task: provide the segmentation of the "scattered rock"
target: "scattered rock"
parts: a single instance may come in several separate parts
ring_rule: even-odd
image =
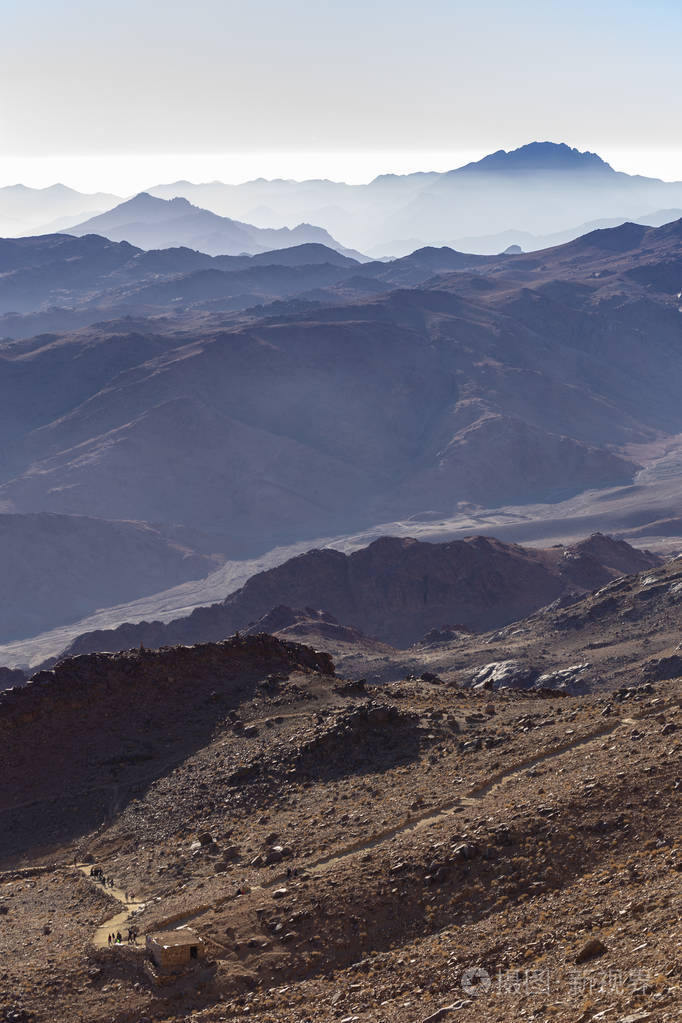
[[[517,660],[507,660],[503,661],[490,662],[477,670],[471,681],[472,689],[493,691],[502,687],[528,689],[533,685],[540,674],[539,670],[530,665]]]
[[[593,959],[606,953],[607,949],[606,945],[599,938],[592,938],[583,945],[576,955],[575,959],[575,963],[579,965]]]

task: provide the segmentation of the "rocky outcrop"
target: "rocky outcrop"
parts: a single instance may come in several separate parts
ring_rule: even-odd
[[[124,803],[141,779],[163,772],[209,740],[217,724],[269,677],[286,678],[292,673],[318,673],[333,679],[334,667],[329,655],[266,635],[256,635],[214,644],[82,656],[60,663],[55,669],[38,672],[26,685],[0,693],[0,749],[2,753],[3,786],[0,795],[0,853],[19,847],[26,834],[59,825],[64,835],[95,824],[112,809]],[[40,805],[28,805],[39,793]]]
[[[330,548],[312,550],[270,570],[254,575],[245,585],[222,602],[195,610],[191,615],[165,624],[158,622],[121,625],[118,629],[85,634],[74,641],[64,654],[69,655],[97,650],[116,650],[138,645],[157,646],[167,643],[194,643],[220,640],[271,613],[284,623],[290,611],[271,612],[273,608],[322,608],[337,621],[395,646],[406,647],[445,622],[458,622],[458,628],[481,630],[499,627],[524,616],[570,592],[590,590],[605,585],[624,570],[635,571],[660,564],[659,557],[599,535],[585,551],[580,547],[533,549],[480,536],[439,544],[422,542],[409,538],[384,537],[348,555]]]
[[[476,670],[470,681],[471,687],[476,690],[494,691],[501,689],[552,691],[566,691],[574,693],[582,691],[587,687],[588,674],[591,664],[586,662],[571,665],[565,668],[559,668],[546,672],[531,664],[518,660],[510,659],[505,661],[491,662]]]
[[[365,635],[360,629],[340,624],[334,616],[325,611],[308,607],[301,610],[288,607],[284,605],[279,605],[261,618],[253,625],[244,630],[247,635],[265,632],[298,641],[298,637],[303,637],[301,641],[306,642],[314,639],[320,642],[331,641],[335,643],[368,644],[378,648],[391,649]]]
[[[649,661],[644,667],[644,681],[656,681],[665,680],[682,677],[682,656],[676,654]]]
[[[540,674],[538,669],[531,665],[512,659],[488,663],[477,670],[471,680],[471,686],[475,689],[493,691],[504,687],[522,689],[528,689],[534,684]]]
[[[234,801],[246,800],[267,803],[273,792],[295,782],[311,783],[371,771],[385,770],[399,762],[406,762],[417,757],[423,738],[418,715],[375,700],[368,701],[343,711],[326,720],[318,720],[317,726],[295,742],[274,744],[269,751],[250,759],[246,756],[226,780],[235,790]],[[344,687],[344,695],[349,695],[349,687]]]

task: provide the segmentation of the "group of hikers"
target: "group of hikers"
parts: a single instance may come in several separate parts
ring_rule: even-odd
[[[115,886],[114,879],[106,877],[101,867],[93,866],[90,870],[90,877],[95,881],[101,883],[104,887],[113,889]],[[125,942],[120,931],[116,931],[108,934],[108,946],[121,945]],[[127,928],[127,944],[134,945],[139,934],[139,928],[132,926]],[[134,901],[134,893],[125,891],[124,895],[126,902],[130,903]]]
[[[112,889],[116,886],[113,878],[105,876],[101,867],[92,867],[90,871],[90,877],[102,884],[106,888]],[[126,902],[130,902],[134,901],[134,893],[126,891],[124,894]]]
[[[114,888],[114,878],[107,878],[104,874],[102,868],[98,867],[92,867],[90,871],[90,877],[102,884],[106,888]]]
[[[123,944],[123,938],[121,932],[117,931],[108,935],[108,946],[115,944],[119,945]],[[129,927],[127,933],[127,944],[135,944],[139,933],[138,927]]]

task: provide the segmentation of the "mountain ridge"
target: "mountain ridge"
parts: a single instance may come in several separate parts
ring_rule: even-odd
[[[2,242],[0,256],[14,272],[3,274],[0,290],[31,280],[57,249],[80,258],[55,261],[81,277],[86,302],[101,316],[92,274],[120,281],[122,309],[130,294],[157,318],[113,321],[87,330],[3,345],[0,418],[8,443],[0,469],[0,498],[6,511],[42,510],[181,524],[212,532],[219,520],[234,539],[231,558],[253,552],[257,538],[267,534],[273,547],[316,536],[335,536],[422,514],[451,516],[464,501],[488,509],[520,502],[558,502],[588,490],[632,484],[642,465],[637,447],[682,433],[678,396],[678,269],[682,240],[675,224],[661,228],[616,228],[544,252],[490,258],[429,249],[389,264],[267,268],[176,250],[150,254],[93,236]],[[249,302],[264,275],[268,293],[280,297],[280,308],[252,304],[242,313],[232,308],[247,284]],[[166,261],[171,268],[166,281],[150,282]],[[157,317],[178,296],[175,317]],[[176,449],[172,463],[165,454],[171,435]],[[179,275],[179,264],[187,261],[195,270]],[[40,257],[20,262],[37,245]],[[149,277],[140,281],[138,263]]]
[[[126,241],[146,250],[183,246],[215,256],[263,253],[272,249],[312,242],[322,244],[345,255],[362,260],[361,254],[343,247],[325,230],[306,223],[299,223],[295,228],[265,229],[221,216],[192,204],[188,199],[178,196],[165,200],[144,191],[108,211],[69,228],[66,233],[75,236],[98,234],[115,241]]]
[[[520,172],[535,173],[547,171],[570,171],[578,169],[583,172],[616,173],[610,165],[595,153],[573,148],[564,143],[532,142],[513,150],[500,149],[478,160],[447,172],[447,176],[482,171],[489,173],[501,173]]]
[[[595,153],[583,152],[564,143],[533,142],[510,151],[500,150],[466,165],[443,172],[419,172],[401,175],[382,174],[363,185],[313,179],[299,182],[258,179],[237,185],[180,183],[151,186],[149,191],[164,197],[179,193],[223,215],[238,217],[259,206],[274,211],[284,223],[311,219],[335,235],[341,235],[362,251],[389,250],[393,239],[414,238],[413,246],[447,244],[454,239],[499,234],[513,225],[520,231],[543,235],[569,230],[590,220],[613,217],[626,220],[660,208],[682,207],[682,182],[668,182],[615,170]]]
[[[621,573],[658,566],[661,558],[598,534],[586,541],[566,548],[535,549],[501,543],[493,538],[479,536],[442,544],[424,543],[411,538],[382,537],[348,555],[331,548],[309,551],[253,577],[221,603],[203,607],[176,621],[126,624],[108,632],[86,634],[73,641],[59,657],[68,657],[103,650],[111,652],[143,644],[147,647],[217,641],[262,619],[278,606],[319,608],[334,616],[338,623],[404,649],[434,628],[455,621],[479,632],[502,626],[560,597],[599,588]]]

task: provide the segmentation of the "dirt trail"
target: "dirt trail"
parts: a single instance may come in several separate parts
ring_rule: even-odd
[[[95,947],[100,948],[108,947],[108,938],[110,934],[119,931],[126,932],[123,936],[125,942],[127,938],[127,928],[131,920],[132,915],[144,907],[145,903],[141,901],[129,900],[125,891],[116,887],[106,887],[101,890],[110,895],[122,904],[125,908],[107,920],[97,928],[92,940]],[[99,886],[99,882],[90,877],[90,866],[79,864],[78,869],[94,884]]]
[[[316,874],[354,854],[372,849],[398,835],[407,834],[426,828],[447,817],[454,811],[463,807],[474,805],[497,788],[535,766],[586,745],[590,744],[610,735],[624,724],[635,725],[634,719],[618,719],[617,721],[601,726],[598,730],[576,738],[542,753],[526,758],[507,770],[499,772],[483,785],[476,786],[466,795],[458,796],[435,808],[428,808],[398,825],[386,829],[368,839],[359,840],[342,850],[320,859],[304,868],[308,874]]]
[[[578,736],[541,753],[530,756],[493,776],[488,782],[470,789],[467,795],[458,796],[435,808],[428,808],[419,814],[413,816],[366,839],[359,839],[342,849],[304,865],[299,869],[302,877],[319,874],[358,853],[371,850],[397,836],[423,829],[445,819],[454,811],[477,803],[497,788],[535,766],[605,738],[624,726],[634,726],[638,722],[633,718],[618,718],[585,735]],[[185,925],[211,909],[218,908],[238,897],[231,894],[180,916],[168,918],[156,927]],[[260,885],[251,885],[251,891],[267,890],[286,883],[287,877],[283,874]]]

